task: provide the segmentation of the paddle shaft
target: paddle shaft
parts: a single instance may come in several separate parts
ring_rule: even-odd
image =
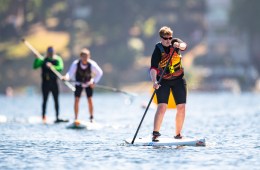
[[[67,81],[62,80],[62,79],[62,75],[52,66],[50,68],[53,73],[61,80],[63,81],[63,82],[67,87],[73,91],[75,91],[75,87],[70,83]],[[41,59],[45,59],[44,58],[29,42],[24,39],[20,40],[35,54],[37,58]]]
[[[115,92],[124,93],[124,94],[133,96],[135,95],[128,92],[118,89],[106,86],[102,85],[100,85],[96,84],[95,86],[102,89],[111,91]]]
[[[116,92],[122,93],[127,95],[134,96],[136,95],[131,93],[115,88],[102,85],[95,84],[95,87],[102,89],[111,91]],[[81,82],[75,81],[68,81],[71,82],[80,83],[83,84]]]
[[[134,144],[134,142],[141,126],[144,119],[149,108],[155,94],[157,90],[158,89],[154,89],[154,91],[147,106],[142,118],[137,129],[132,141],[131,144]],[[171,55],[171,56],[167,62],[167,63],[158,81],[158,85],[160,83],[167,68],[173,56],[175,50],[174,50]]]

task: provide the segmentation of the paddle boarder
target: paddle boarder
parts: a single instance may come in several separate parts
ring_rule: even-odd
[[[47,123],[46,111],[46,107],[49,93],[51,92],[52,93],[55,105],[56,117],[55,123],[66,122],[68,122],[68,120],[64,120],[59,118],[59,89],[57,81],[57,76],[51,71],[50,67],[55,67],[53,68],[59,72],[61,72],[62,71],[64,67],[62,58],[58,55],[54,53],[54,48],[51,46],[47,48],[46,56],[43,58],[36,57],[33,64],[33,68],[35,69],[42,68],[42,75],[41,73],[42,82],[41,87],[43,100],[42,107],[42,117],[43,123]]]
[[[160,42],[156,44],[151,59],[150,75],[153,83],[153,88],[156,89],[156,93],[158,104],[154,119],[154,126],[152,134],[152,140],[156,142],[161,135],[159,131],[167,108],[168,100],[170,94],[170,90],[172,90],[173,96],[176,103],[177,112],[175,122],[175,132],[174,139],[181,139],[182,137],[181,132],[183,125],[185,117],[185,108],[187,92],[186,86],[186,82],[184,78],[184,70],[181,61],[181,55],[180,51],[185,50],[187,45],[181,39],[177,38],[173,38],[173,32],[171,28],[166,26],[164,26],[159,29]],[[170,58],[172,58],[163,76],[162,73],[167,63]],[[159,84],[158,81],[162,75],[162,79]]]
[[[79,103],[82,91],[85,90],[87,98],[87,100],[89,108],[90,122],[93,122],[94,116],[93,99],[92,101],[93,91],[96,83],[98,83],[101,78],[103,74],[102,70],[99,66],[94,60],[90,59],[91,55],[89,49],[85,48],[83,48],[80,53],[80,59],[75,60],[71,65],[69,70],[66,74],[63,79],[66,80],[75,80],[75,84],[76,90],[74,93],[75,100],[74,101],[75,124],[79,124],[78,116],[79,108]]]

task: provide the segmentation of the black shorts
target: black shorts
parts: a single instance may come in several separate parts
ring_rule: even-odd
[[[75,98],[76,97],[80,97],[83,89],[85,89],[86,94],[88,98],[93,96],[93,89],[89,87],[84,88],[81,86],[76,85],[76,89],[74,93]]]
[[[156,89],[156,94],[158,103],[164,103],[168,104],[169,94],[170,96],[170,91],[171,89],[176,105],[179,104],[185,104],[186,102],[187,93],[187,89],[186,80],[183,78],[178,78],[180,79],[168,80],[164,80],[163,78],[159,85],[161,85],[157,91]]]

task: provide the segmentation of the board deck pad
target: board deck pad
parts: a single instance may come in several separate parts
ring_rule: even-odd
[[[136,138],[133,145],[138,146],[206,146],[206,142],[205,138],[189,138],[177,139],[166,137],[160,137],[158,142],[154,142],[152,141],[152,137],[146,137],[144,138]],[[127,139],[125,140],[126,144],[131,144],[131,143],[133,139]]]

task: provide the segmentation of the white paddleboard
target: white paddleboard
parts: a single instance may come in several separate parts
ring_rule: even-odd
[[[42,117],[38,116],[32,116],[28,118],[28,123],[31,124],[54,124],[55,118],[53,117],[47,117],[47,121],[44,123],[42,119]]]
[[[7,121],[7,117],[4,115],[0,115],[0,123],[6,123]]]
[[[152,137],[147,137],[143,138],[136,138],[133,145],[138,146],[206,146],[206,142],[205,138],[198,139],[196,138],[188,138],[178,139],[163,137],[158,138],[159,140],[158,142],[154,142],[152,141]],[[133,139],[127,139],[124,141],[128,144],[131,144]]]
[[[69,124],[66,128],[71,129],[83,129],[94,130],[101,129],[102,127],[102,125],[96,122],[85,122],[81,121],[79,124],[75,124],[74,122]]]

